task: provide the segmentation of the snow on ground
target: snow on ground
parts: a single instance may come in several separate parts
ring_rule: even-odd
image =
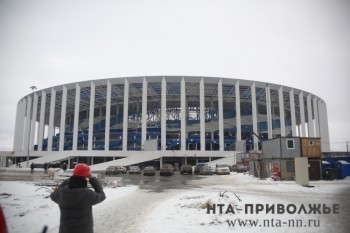
[[[48,227],[48,232],[58,232],[60,213],[58,205],[52,201],[49,196],[51,187],[36,186],[33,182],[0,181],[0,202],[3,209],[6,220],[9,233],[32,233],[30,232],[37,233],[41,232],[46,224]],[[104,188],[106,196],[106,200],[100,204],[93,207],[93,211],[101,206],[109,205],[108,203],[117,199],[124,197],[137,190],[138,186],[128,186],[126,187],[119,187],[115,189],[111,188]]]
[[[94,213],[96,229],[94,233],[115,232],[131,232],[133,224],[137,223],[134,232],[154,233],[161,232],[173,233],[180,232],[190,233],[209,232],[308,232],[329,232],[350,233],[350,220],[350,180],[334,181],[324,181],[310,182],[311,187],[302,187],[291,181],[276,182],[268,180],[259,180],[243,174],[231,173],[231,176],[211,176],[196,182],[195,188],[176,190],[171,190],[161,193],[150,193],[135,186],[119,187],[115,189],[105,188],[107,199],[94,207]],[[49,226],[49,233],[58,232],[59,220],[59,207],[48,198],[49,194],[46,189],[35,185],[31,182],[6,182],[0,182],[0,202],[4,211],[10,233],[31,232],[36,233],[41,232],[45,224]],[[252,214],[244,212],[246,204],[270,206],[280,204],[286,207],[292,204],[299,208],[303,204],[309,211],[309,205],[325,205],[330,207],[334,204],[339,205],[339,214],[302,213],[298,214],[282,214],[261,212]],[[140,219],[139,221],[129,219],[134,214],[129,212],[123,220],[112,212],[117,210],[110,205],[120,208],[129,207],[135,203],[135,208],[132,209]],[[208,204],[212,207],[216,204],[215,213],[211,209],[208,213]],[[108,224],[103,221],[107,219],[114,222]],[[220,213],[220,204],[224,213]],[[149,198],[151,194],[153,198]],[[147,216],[143,218],[143,214]]]
[[[239,174],[231,174],[231,176],[220,176],[221,179],[234,179],[234,176],[238,177],[239,181],[230,186],[222,185],[213,185],[194,190],[189,191],[176,196],[164,202],[149,216],[149,221],[143,226],[143,232],[149,233],[158,232],[189,232],[193,233],[206,232],[299,232],[339,232],[349,233],[350,208],[349,199],[349,195],[350,181],[335,181],[329,182],[323,181],[315,182],[311,182],[313,187],[303,187],[298,185],[293,182],[277,182],[266,180],[260,180]],[[281,204],[286,207],[290,204],[300,207],[303,204],[309,212],[309,204],[325,204],[328,206],[335,204],[339,204],[340,214],[330,214],[326,215],[315,212],[315,214],[306,214],[302,211],[301,214],[273,214],[263,211],[258,214],[249,214],[245,213],[245,204],[260,204],[265,205]],[[208,215],[208,204],[212,207],[216,204],[215,214],[211,208]],[[222,205],[222,213],[220,213],[220,206],[217,205]]]

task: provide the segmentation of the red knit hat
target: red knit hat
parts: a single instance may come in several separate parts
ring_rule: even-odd
[[[77,176],[86,177],[90,174],[90,169],[88,165],[84,163],[78,163],[73,170],[73,175]]]

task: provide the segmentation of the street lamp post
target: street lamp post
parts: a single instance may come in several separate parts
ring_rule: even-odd
[[[31,126],[32,124],[30,114],[32,114],[32,109],[34,109],[34,92],[37,88],[36,86],[32,86],[30,87],[32,90],[32,96],[33,94],[32,101],[32,105],[30,107],[30,112],[28,117],[27,115],[29,122],[29,126],[28,141],[27,158],[27,167],[29,167],[29,155],[30,147],[31,131]]]

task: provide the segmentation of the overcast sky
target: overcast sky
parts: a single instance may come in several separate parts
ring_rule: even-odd
[[[86,80],[119,77],[157,75],[188,75],[221,77],[254,80],[290,86],[317,95],[327,103],[331,150],[346,150],[346,141],[350,139],[350,9],[350,1],[346,0],[240,0],[108,0],[102,1],[72,0],[0,0],[0,105],[2,110],[0,116],[0,150],[12,150],[17,101],[31,92],[30,86],[35,85],[39,90],[62,84]]]

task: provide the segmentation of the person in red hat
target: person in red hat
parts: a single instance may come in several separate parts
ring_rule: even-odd
[[[93,233],[93,221],[92,206],[103,201],[106,197],[102,187],[96,177],[93,177],[90,172],[90,167],[83,163],[78,163],[73,170],[73,175],[67,180],[62,183],[50,196],[52,200],[58,204],[61,212],[59,233]],[[86,186],[89,181],[94,190],[94,191],[90,189]]]

